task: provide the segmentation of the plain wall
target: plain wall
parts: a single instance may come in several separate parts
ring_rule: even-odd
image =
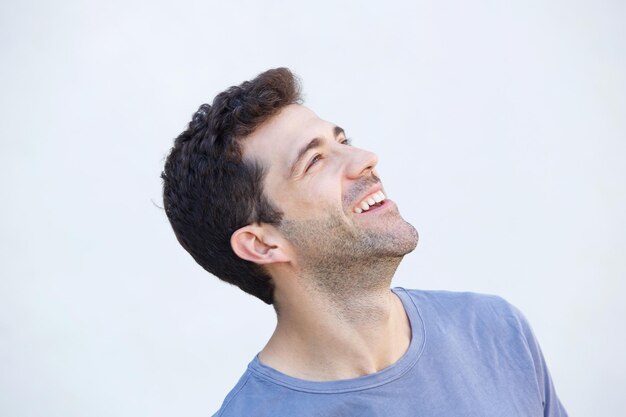
[[[216,93],[272,67],[288,66],[302,77],[307,105],[324,118],[344,126],[355,145],[375,151],[380,157],[379,170],[390,196],[421,235],[417,250],[404,259],[393,284],[410,288],[474,291],[501,295],[525,312],[542,346],[560,398],[572,416],[616,416],[623,413],[626,383],[624,281],[626,269],[626,5],[617,1],[399,1],[381,2],[179,1],[33,2],[2,2],[0,9],[0,92],[2,163],[0,221],[0,415],[15,417],[205,416],[213,413],[272,332],[275,320],[272,308],[209,275],[179,246],[162,211],[160,174],[166,154],[199,105],[212,100]]]

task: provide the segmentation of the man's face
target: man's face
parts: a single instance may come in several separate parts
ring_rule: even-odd
[[[342,129],[320,118],[306,107],[299,105],[289,105],[258,129],[243,142],[244,158],[260,162],[267,172],[264,183],[265,196],[285,215],[278,228],[295,250],[300,265],[304,268],[335,268],[348,262],[362,262],[382,257],[401,257],[415,248],[418,237],[414,228],[402,219],[395,204],[388,198],[378,203],[384,190],[375,170],[377,159],[375,154],[349,145]]]

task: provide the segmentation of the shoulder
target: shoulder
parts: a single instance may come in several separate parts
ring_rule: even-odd
[[[527,324],[523,315],[516,307],[503,298],[497,295],[468,292],[440,291],[430,290],[419,290],[396,288],[395,291],[403,291],[415,305],[420,314],[424,319],[431,320],[435,319],[439,322],[449,321],[458,325],[463,324],[473,324],[491,327],[498,327],[502,326],[526,333]]]
[[[503,298],[497,295],[477,293],[473,292],[460,292],[436,290],[421,290],[398,288],[396,290],[404,291],[418,306],[426,306],[434,308],[443,308],[448,311],[467,310],[481,310],[503,312],[517,314],[517,309]]]
[[[268,378],[261,376],[254,368],[254,360],[248,366],[245,372],[238,382],[225,398],[221,407],[212,417],[219,417],[268,416],[277,417],[294,415],[293,404],[293,393],[282,386],[273,382]]]
[[[221,407],[212,417],[222,417],[242,415],[240,412],[241,404],[246,402],[245,399],[245,389],[252,375],[249,368],[242,376],[238,382],[226,396]]]
[[[458,340],[467,340],[473,343],[478,341],[495,348],[499,347],[506,350],[516,349],[522,357],[538,345],[530,326],[524,316],[517,308],[500,296],[468,292],[404,290],[414,303],[424,324],[426,333],[430,334],[431,338],[436,335],[444,335],[444,340],[451,338]]]

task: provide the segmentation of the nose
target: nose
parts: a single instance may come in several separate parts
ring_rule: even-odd
[[[354,147],[349,147],[350,151],[350,157],[346,171],[346,175],[351,179],[355,179],[372,173],[378,162],[378,158],[376,154],[372,152]]]

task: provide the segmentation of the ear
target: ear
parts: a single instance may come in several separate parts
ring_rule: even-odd
[[[231,237],[231,247],[238,257],[255,263],[260,265],[264,265],[274,263],[287,262],[290,260],[287,254],[282,240],[276,234],[276,233],[263,225],[254,224],[245,226],[235,231]]]

